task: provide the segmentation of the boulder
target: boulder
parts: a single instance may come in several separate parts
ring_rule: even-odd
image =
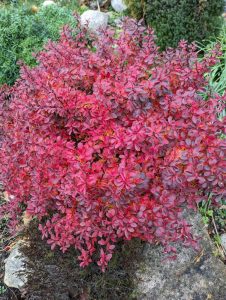
[[[28,260],[20,250],[24,243],[23,241],[18,241],[14,247],[13,247],[9,256],[5,261],[5,268],[4,283],[9,287],[20,289],[20,290],[24,288],[27,282],[28,275],[28,271],[26,267],[26,264]]]
[[[193,232],[200,240],[200,251],[198,252],[191,248],[186,248],[181,245],[177,245],[178,255],[175,261],[171,261],[166,259],[160,246],[147,245],[144,251],[144,258],[142,263],[139,267],[136,276],[137,288],[136,292],[138,300],[208,300],[206,299],[222,300],[226,299],[226,268],[222,261],[214,255],[214,246],[208,235],[207,231],[202,223],[200,215],[189,215],[187,218],[193,226]]]
[[[111,0],[111,5],[116,12],[120,13],[127,9],[127,7],[124,2],[123,0]]]
[[[53,5],[57,5],[56,4],[54,1],[50,0],[47,0],[43,2],[42,6],[45,7]]]
[[[87,10],[89,11],[85,11],[81,16],[81,25],[84,26],[88,26],[89,29],[95,32],[97,32],[102,29],[106,29],[108,22],[108,18],[110,17],[106,13],[94,10]]]

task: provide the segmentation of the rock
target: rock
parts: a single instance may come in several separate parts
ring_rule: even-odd
[[[127,9],[127,7],[124,2],[123,0],[111,0],[111,5],[116,12],[120,13]]]
[[[221,235],[221,242],[222,246],[225,250],[226,252],[226,233],[225,233]]]
[[[24,243],[23,241],[19,241],[13,248],[9,256],[5,261],[5,270],[4,283],[9,287],[17,288],[18,289],[23,289],[27,282],[27,277],[28,271],[26,267],[27,258],[22,254],[20,250]]]
[[[178,246],[178,255],[175,261],[164,260],[165,257],[160,246],[147,245],[144,252],[144,260],[140,266],[136,274],[137,288],[136,295],[139,300],[196,300],[204,300],[208,299],[221,300],[226,299],[226,287],[225,283],[226,279],[226,268],[222,261],[213,255],[214,247],[203,225],[199,216],[195,215],[187,216],[193,226],[193,233],[200,238],[200,244],[201,248],[199,253],[190,248],[185,248],[182,246]]]
[[[56,4],[54,1],[50,0],[47,0],[43,2],[42,6],[45,7],[53,5],[57,5]]]
[[[97,32],[101,29],[106,29],[108,22],[108,15],[105,13],[98,11],[92,10],[88,10],[81,15],[81,25],[84,26],[88,25],[88,28],[93,31],[96,32]]]

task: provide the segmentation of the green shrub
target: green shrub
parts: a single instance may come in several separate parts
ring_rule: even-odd
[[[1,0],[0,3],[0,4],[5,5],[15,5],[22,6],[20,5],[29,6],[35,5],[40,6],[43,4],[44,0]],[[70,9],[79,9],[79,0],[54,0],[54,1],[57,5],[66,7]]]
[[[41,50],[43,46],[49,39],[56,40],[59,38],[59,32],[61,27],[65,24],[69,24],[74,27],[76,23],[71,10],[56,6],[52,6],[40,9],[37,14],[32,14],[30,9],[23,7],[18,8],[12,6],[7,8],[2,8],[0,11],[0,46],[1,44],[0,53],[0,85],[5,83],[12,85],[18,77],[19,73],[19,65],[17,64],[19,60],[24,61],[27,65],[32,66],[36,65],[36,61],[32,54]]]
[[[169,46],[176,47],[179,41],[182,39],[188,40],[189,42],[196,41],[200,41],[218,33],[222,19],[221,15],[223,11],[224,4],[224,0],[143,0],[139,1],[135,0],[125,0],[128,6],[128,12],[134,17],[140,18],[144,15],[146,22],[154,28],[158,39],[158,43],[162,50]]]

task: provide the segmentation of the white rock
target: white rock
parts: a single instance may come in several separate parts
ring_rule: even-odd
[[[20,249],[23,244],[23,242],[19,241],[14,247],[11,252],[9,256],[5,261],[5,268],[4,283],[9,287],[11,287],[21,289],[24,287],[27,282],[27,272],[26,267],[25,265],[27,260],[25,256],[20,252]]]
[[[81,25],[84,26],[88,25],[88,28],[91,30],[95,32],[97,32],[101,29],[106,29],[108,23],[108,19],[109,17],[106,13],[94,10],[87,10],[89,11],[85,11],[81,16]]]
[[[127,9],[127,6],[125,4],[123,0],[111,0],[111,5],[115,11],[120,13]]]
[[[56,5],[57,4],[53,1],[51,0],[47,0],[43,2],[42,6],[45,7],[52,5]]]
[[[221,235],[221,243],[225,250],[226,250],[226,233],[225,233]]]

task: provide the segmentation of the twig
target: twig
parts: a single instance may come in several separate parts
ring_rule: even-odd
[[[96,0],[98,8],[98,11],[100,11],[100,7],[99,0]]]
[[[213,215],[212,217],[212,221],[214,226],[215,232],[218,236],[219,235],[216,225]]]

